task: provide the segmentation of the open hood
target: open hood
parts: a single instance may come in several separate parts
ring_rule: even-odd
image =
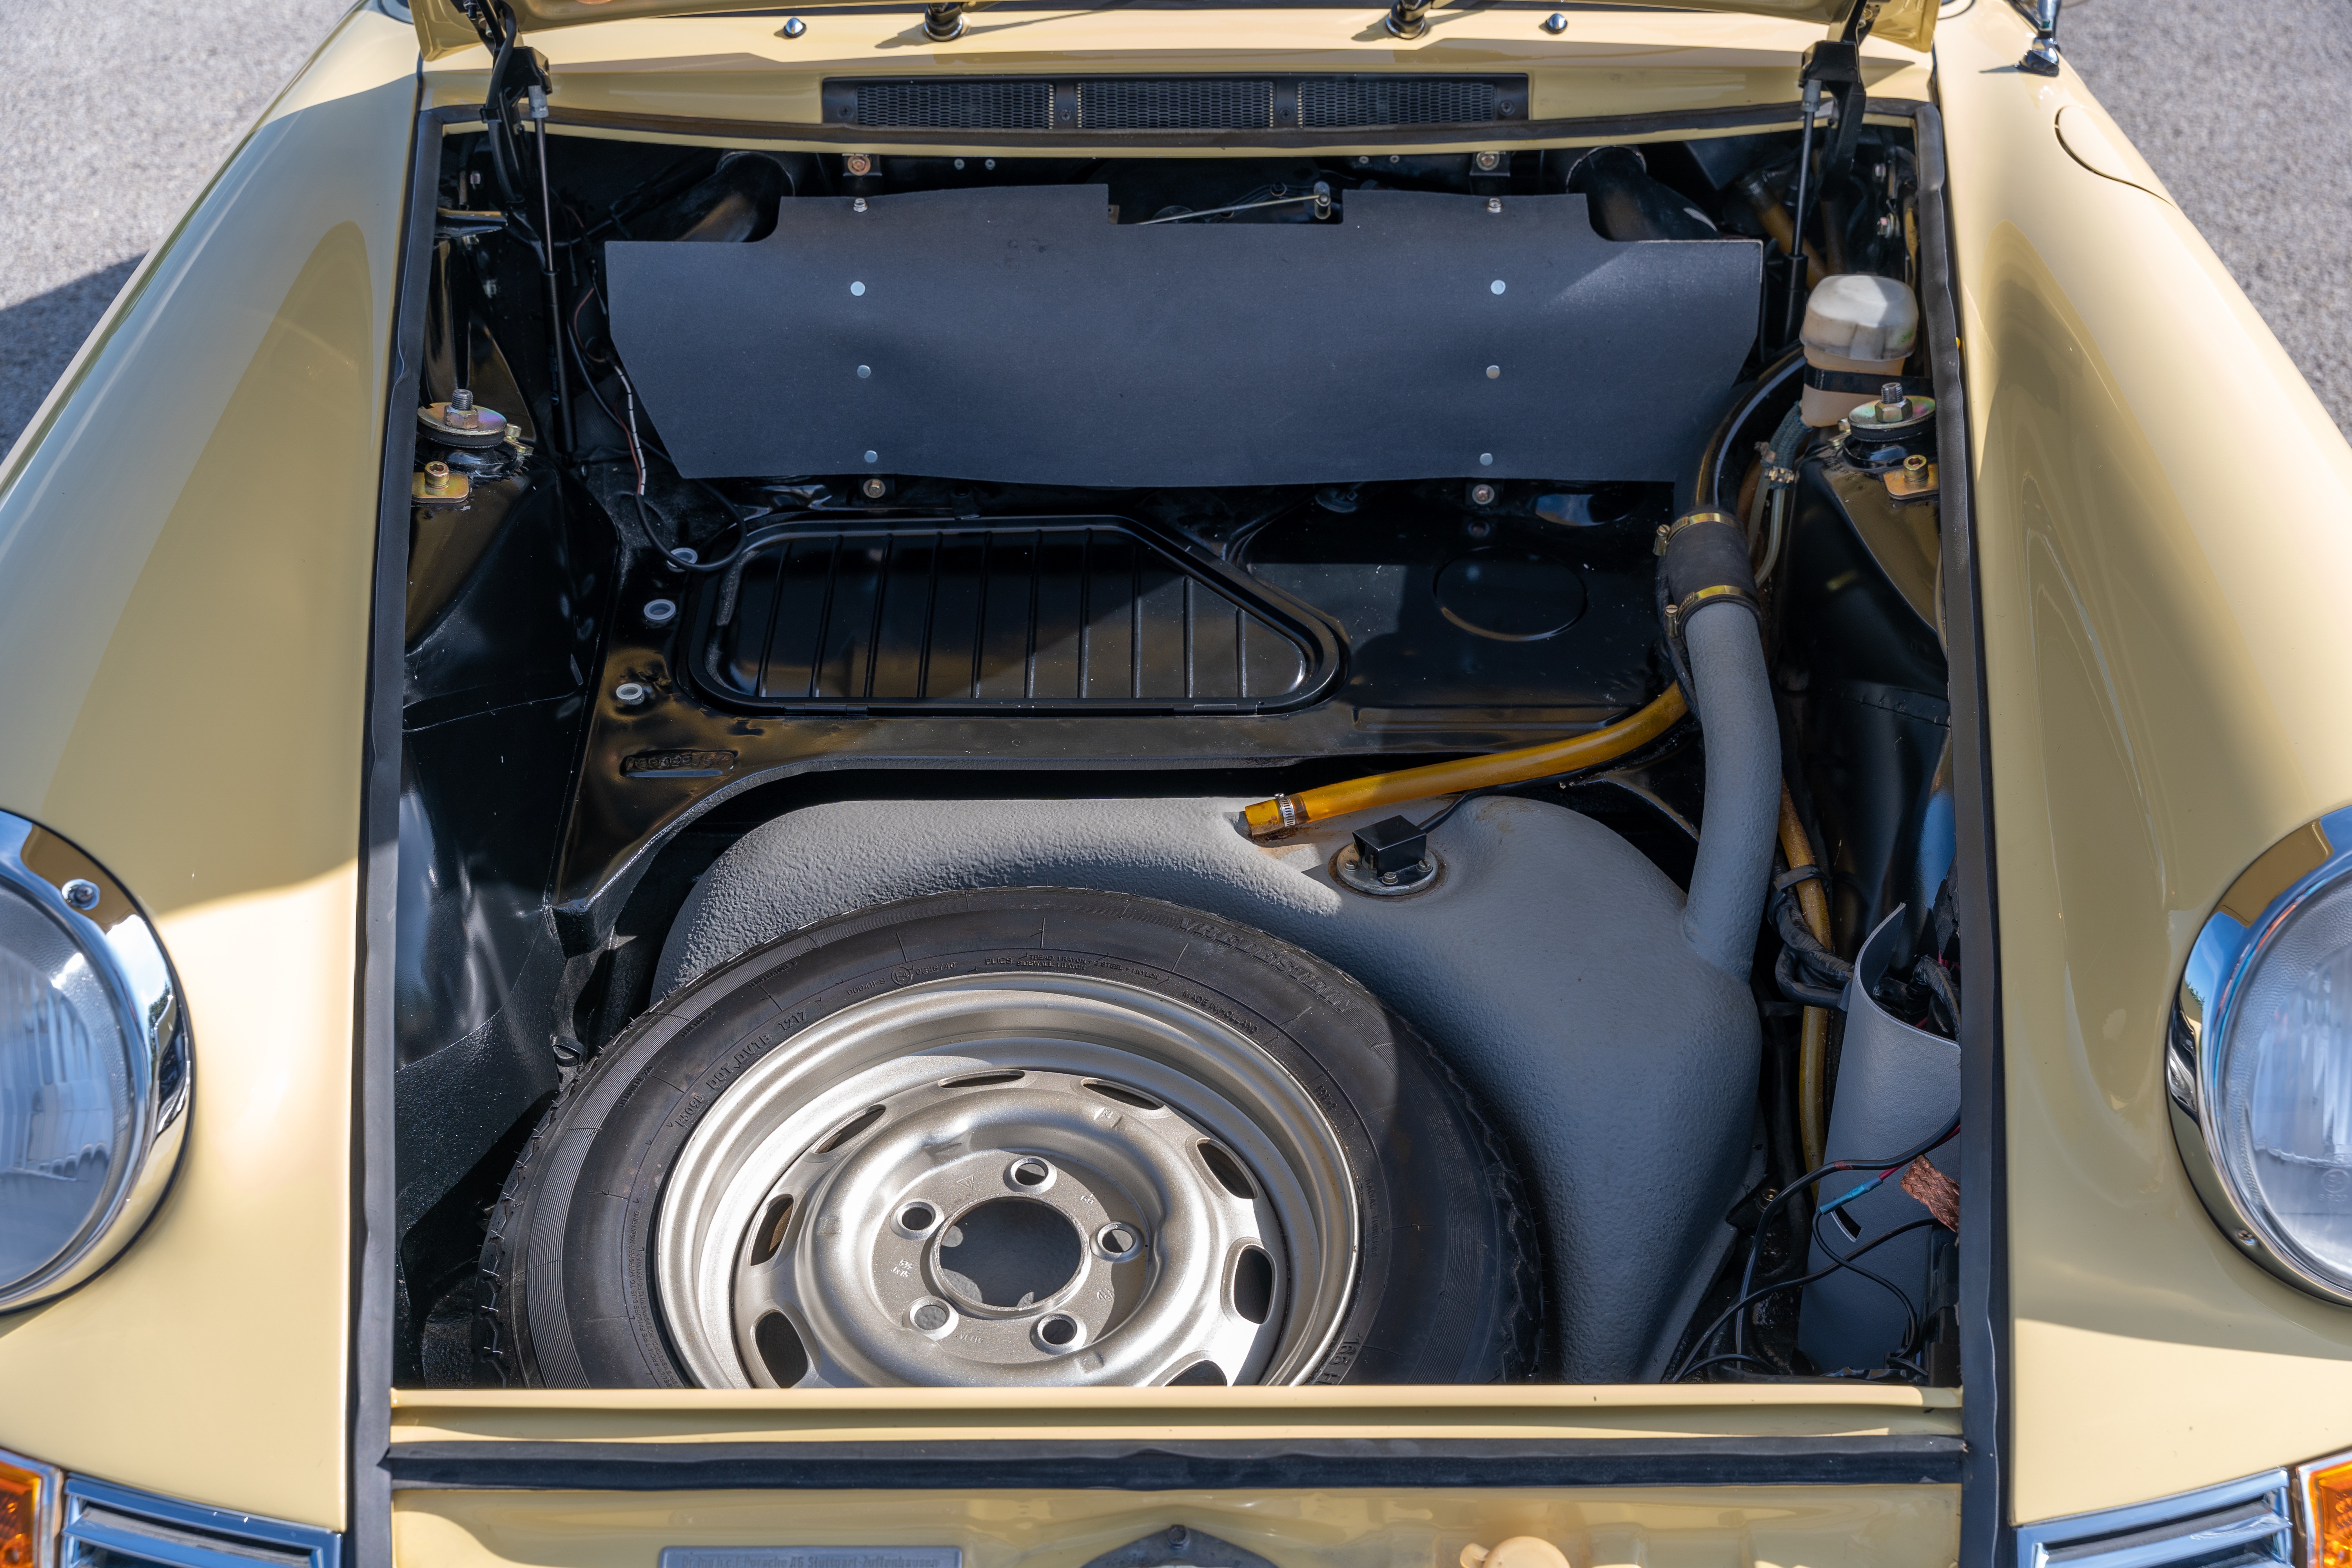
[[[1775,17],[1842,28],[1858,3],[1871,14],[1870,36],[1922,51],[1930,46],[1937,8],[1937,0],[1649,0],[1661,8],[1707,11]],[[742,0],[503,0],[511,5],[523,37],[548,30],[623,18],[680,17],[699,14],[742,11]],[[413,10],[425,57],[432,59],[478,45],[478,37],[457,0],[414,0]],[[807,0],[798,8],[812,10],[855,4],[866,8],[871,0]],[[921,0],[908,0],[910,26],[920,25]]]

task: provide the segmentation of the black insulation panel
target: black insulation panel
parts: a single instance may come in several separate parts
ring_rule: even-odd
[[[1328,223],[1113,224],[1103,185],[925,192],[868,198],[788,198],[772,234],[757,243],[614,242],[606,247],[614,338],[669,454],[689,478],[883,472],[1013,483],[1122,487],[1250,485],[1464,478],[1670,481],[1693,466],[1754,339],[1762,257],[1752,239],[1613,243],[1592,231],[1582,195],[1486,197],[1384,190],[1345,192],[1341,217]]]

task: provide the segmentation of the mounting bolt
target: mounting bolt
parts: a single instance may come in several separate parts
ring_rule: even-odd
[[[862,213],[868,211],[868,204],[863,196],[853,199],[853,211]]]
[[[861,492],[866,499],[877,500],[883,499],[887,493],[887,482],[880,477],[870,477],[862,481],[860,488]]]
[[[853,176],[867,176],[874,171],[873,154],[860,152],[844,154],[844,167],[846,174]]]
[[[619,683],[614,689],[613,695],[615,701],[624,707],[636,707],[647,701],[652,694],[649,687],[635,681]]]
[[[1928,466],[1927,458],[1924,455],[1915,454],[1906,458],[1903,464],[1905,469],[1916,475],[1924,473]]]
[[[1491,173],[1501,167],[1502,154],[1494,151],[1481,151],[1474,155],[1475,167],[1481,173]]]
[[[1489,197],[1486,203],[1486,211],[1492,214],[1498,214],[1503,211],[1503,201],[1498,197]]]
[[[1394,0],[1384,19],[1386,29],[1396,37],[1409,40],[1422,37],[1428,30],[1427,16],[1433,0]]]
[[[1547,16],[1541,25],[1544,31],[1555,35],[1562,34],[1568,29],[1568,19],[1564,14],[1555,12]]]
[[[447,402],[445,413],[446,422],[454,428],[474,428],[479,424],[479,412],[476,406],[473,394],[469,389],[458,388],[454,391]]]
[[[1469,494],[1471,501],[1475,505],[1482,507],[1492,504],[1496,497],[1496,488],[1492,484],[1481,482],[1472,486]]]
[[[641,616],[646,626],[656,627],[666,626],[675,622],[679,609],[675,600],[665,597],[657,597],[647,601],[641,608]]]
[[[101,890],[95,883],[84,879],[73,879],[63,884],[60,890],[68,906],[79,911],[87,912],[96,908],[101,900]]]
[[[781,29],[779,36],[788,39],[797,39],[805,35],[807,29],[805,22],[802,18],[795,16],[787,19]]]

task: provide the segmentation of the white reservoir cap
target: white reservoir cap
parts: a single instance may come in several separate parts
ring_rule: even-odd
[[[1810,296],[1801,336],[1804,347],[1820,354],[1864,363],[1898,361],[1909,355],[1916,340],[1918,308],[1911,290],[1897,280],[1874,275],[1842,274],[1824,279]]]

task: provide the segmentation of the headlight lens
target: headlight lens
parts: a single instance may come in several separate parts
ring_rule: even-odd
[[[189,1062],[175,985],[152,929],[117,884],[76,847],[21,819],[0,813],[0,1309],[23,1306],[68,1289],[103,1266],[134,1234],[169,1179],[184,1120]]]
[[[2227,1019],[2217,1076],[2216,1131],[2228,1183],[2272,1240],[2309,1269],[2352,1291],[2352,879],[2339,879],[2286,912],[2252,956]]]

